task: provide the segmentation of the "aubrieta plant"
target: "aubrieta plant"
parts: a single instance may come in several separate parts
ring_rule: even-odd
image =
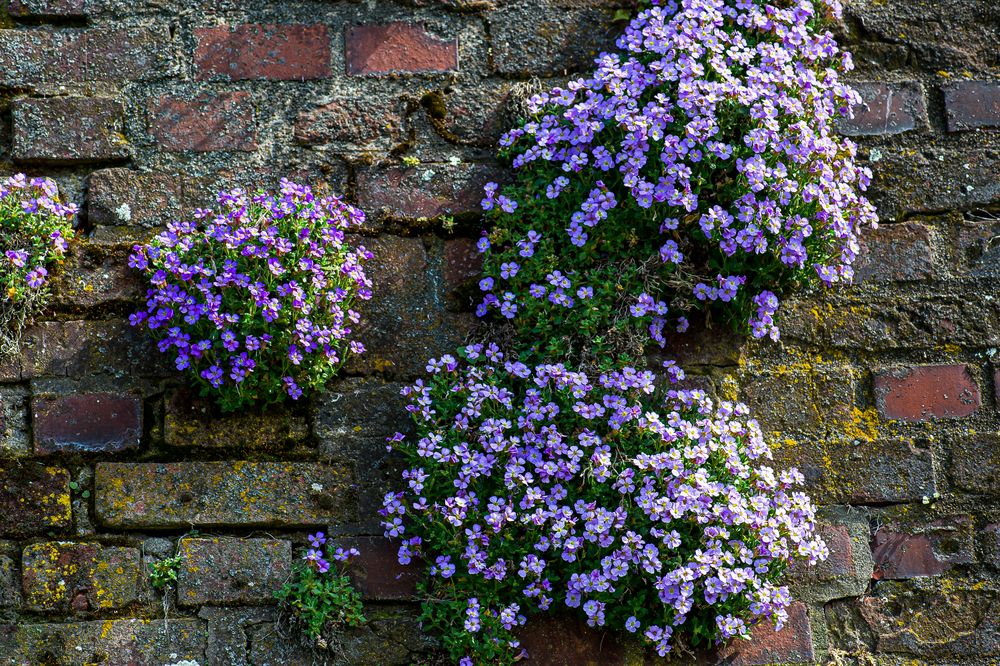
[[[60,203],[56,184],[48,178],[28,178],[22,173],[0,180],[0,285],[2,301],[0,308],[0,354],[10,354],[16,352],[23,329],[44,307],[49,295],[48,282],[50,266],[63,258],[68,248],[68,239],[73,236],[72,218],[78,211],[77,205]]]
[[[145,307],[131,316],[132,325],[147,328],[158,340],[159,350],[172,356],[178,370],[188,372],[201,388],[203,395],[215,395],[223,410],[231,411],[247,405],[276,403],[288,396],[296,400],[307,391],[319,389],[338,371],[349,353],[362,354],[364,346],[350,336],[360,317],[352,308],[357,299],[371,299],[371,284],[361,265],[373,256],[364,247],[352,248],[344,235],[364,222],[364,213],[333,196],[316,197],[309,187],[282,180],[279,196],[263,192],[251,195],[239,189],[218,194],[219,211],[196,210],[194,221],[173,223],[147,245],[136,246],[129,265],[144,272],[150,283]]]
[[[795,469],[779,473],[766,464],[772,453],[744,405],[710,401],[703,392],[658,389],[653,373],[626,367],[592,379],[556,363],[532,367],[506,358],[495,345],[464,348],[465,362],[449,356],[429,362],[430,379],[403,390],[418,431],[412,440],[396,434],[390,445],[406,457],[405,491],[387,494],[382,512],[386,536],[402,539],[398,560],[404,564],[419,556],[430,569],[423,622],[440,633],[452,658],[463,664],[510,664],[523,655],[514,633],[536,612],[560,608],[582,613],[589,625],[634,633],[663,656],[677,639],[694,648],[748,633],[757,622],[768,619],[780,627],[786,619],[790,592],[776,581],[795,558],[814,563],[827,557],[827,548],[815,531],[814,507],[807,496],[794,488],[804,481]],[[672,381],[684,378],[680,368],[666,364]]]
[[[682,3],[663,0],[636,15],[617,42],[617,51],[601,54],[593,75],[529,99],[530,118],[501,138],[501,155],[517,170],[513,185],[488,184],[482,204],[495,228],[479,242],[486,259],[479,314],[512,321],[520,336],[537,339],[538,358],[569,357],[587,360],[636,359],[648,340],[663,344],[666,331],[687,329],[689,312],[698,310],[756,338],[780,336],[775,321],[780,295],[791,288],[850,282],[860,231],[878,224],[874,208],[864,197],[872,173],[858,164],[855,144],[836,135],[835,119],[849,115],[861,97],[838,77],[854,65],[824,26],[842,13],[838,0],[686,0]]]
[[[324,636],[332,636],[335,629],[343,626],[353,627],[363,625],[365,620],[360,596],[353,587],[349,578],[340,568],[352,558],[360,554],[356,548],[346,549],[333,546],[321,531],[308,537],[311,546],[306,552],[301,561],[295,565],[291,580],[275,593],[276,597],[292,615],[310,640],[327,642]]]

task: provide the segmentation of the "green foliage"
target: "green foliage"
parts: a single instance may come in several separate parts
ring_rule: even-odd
[[[307,636],[313,640],[319,639],[337,627],[357,627],[365,623],[361,598],[346,574],[332,570],[321,572],[312,563],[300,562],[295,565],[291,579],[276,592],[275,596],[286,610],[290,612]]]
[[[153,588],[161,592],[175,585],[177,580],[177,574],[183,558],[179,553],[154,563],[150,567],[150,581]]]

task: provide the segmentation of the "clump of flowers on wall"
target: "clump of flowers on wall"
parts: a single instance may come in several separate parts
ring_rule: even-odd
[[[25,326],[45,307],[49,296],[49,274],[52,264],[61,260],[68,249],[68,241],[73,235],[72,218],[78,211],[77,205],[60,203],[56,184],[48,178],[29,178],[23,174],[18,174],[0,181],[0,282],[3,293],[0,308],[0,354],[15,354]]]
[[[494,228],[479,241],[486,260],[479,313],[512,322],[519,333],[537,340],[535,350],[542,357],[570,354],[589,361],[626,354],[635,359],[650,340],[662,345],[669,330],[686,330],[690,312],[697,311],[756,338],[780,336],[775,320],[781,296],[788,289],[850,282],[861,230],[877,224],[874,208],[863,196],[872,174],[857,161],[855,144],[837,135],[834,123],[861,100],[838,76],[853,67],[850,57],[823,26],[842,11],[838,0],[791,0],[769,4],[755,0],[670,0],[637,14],[618,41],[616,51],[600,55],[594,74],[529,99],[530,118],[503,137],[501,154],[515,168],[515,181],[507,186],[487,185],[483,206]]]
[[[676,637],[696,648],[748,633],[754,624],[767,618],[782,626],[791,597],[778,580],[790,562],[799,558],[812,564],[827,557],[827,548],[815,531],[814,508],[807,496],[795,488],[804,481],[796,470],[778,471],[766,464],[772,453],[745,405],[712,401],[703,392],[657,389],[654,373],[626,367],[593,378],[555,363],[532,367],[502,354],[495,345],[464,348],[465,361],[447,356],[429,363],[430,378],[404,390],[417,431],[412,439],[397,435],[391,444],[406,457],[405,490],[387,494],[382,512],[385,535],[403,540],[398,557],[403,564],[421,556],[430,573],[423,622],[440,633],[452,658],[464,664],[511,664],[521,655],[516,633],[537,612],[560,609],[583,614],[589,625],[627,631],[646,641],[661,657],[670,651]],[[683,372],[670,365],[670,377],[681,380]]]
[[[160,351],[170,355],[178,370],[186,372],[200,387],[203,394],[215,396],[223,410],[230,411],[252,404],[265,405],[321,388],[339,369],[349,354],[361,354],[365,347],[351,335],[360,315],[353,309],[357,300],[371,299],[371,285],[362,265],[373,256],[363,247],[351,247],[345,235],[364,221],[364,213],[334,196],[317,197],[309,187],[282,180],[280,192],[251,194],[239,189],[218,194],[218,210],[196,210],[194,220],[175,222],[146,245],[135,246],[129,265],[143,272],[149,282],[145,306],[130,317],[132,325],[147,329],[157,340]]]

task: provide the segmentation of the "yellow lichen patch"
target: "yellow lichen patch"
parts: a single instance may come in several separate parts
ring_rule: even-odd
[[[864,410],[854,407],[851,411],[850,420],[842,424],[843,434],[849,440],[869,443],[875,441],[879,434],[878,427],[883,423],[876,409],[871,407]]]

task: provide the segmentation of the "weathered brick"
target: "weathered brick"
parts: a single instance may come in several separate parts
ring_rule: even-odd
[[[927,109],[922,86],[916,82],[893,84],[873,82],[863,82],[852,84],[862,97],[862,103],[854,109],[854,117],[838,119],[838,128],[841,133],[850,136],[865,136],[898,134],[924,127],[927,122]]]
[[[249,527],[285,527],[319,525],[348,521],[356,518],[357,506],[352,490],[353,470],[341,466],[301,463],[234,462],[131,463],[99,463],[95,470],[95,508],[98,521],[108,528],[183,528],[191,525],[208,526],[229,525]]]
[[[300,113],[294,125],[294,137],[297,142],[305,145],[352,144],[358,147],[367,146],[376,142],[383,143],[399,139],[403,119],[403,109],[398,105],[387,104],[384,99],[371,99],[360,94],[356,97],[338,99]]]
[[[208,604],[216,605],[273,604],[274,593],[290,576],[292,556],[291,541],[257,538],[187,538],[180,541],[179,552],[183,559],[177,577],[178,603],[185,606]]]
[[[375,75],[397,73],[428,73],[453,71],[458,69],[458,39],[442,39],[428,32],[422,24],[396,22],[383,25],[356,25],[348,28],[345,35],[346,57],[346,70],[349,75]]]
[[[0,85],[14,87],[27,87],[44,83],[56,83],[60,81],[82,81],[85,76],[85,63],[72,56],[78,39],[77,35],[38,30],[26,30],[0,29]]]
[[[563,9],[550,6],[546,3],[523,2],[510,5],[489,14],[489,23],[492,40],[494,66],[497,72],[506,75],[523,75],[556,76],[589,67],[600,52],[613,44],[616,31],[612,28],[606,12],[598,9]]]
[[[80,34],[70,51],[73,58],[84,63],[84,81],[143,81],[169,77],[176,73],[169,29],[166,25],[141,28],[105,28],[88,30]]]
[[[138,581],[141,569],[139,552],[136,548],[106,547],[94,543],[45,542],[29,545],[24,549],[22,561],[23,573],[22,578],[25,604],[30,610],[58,612],[120,609],[130,605],[138,600]]]
[[[1000,82],[962,81],[943,87],[948,128],[951,132],[978,129],[1000,129]]]
[[[478,250],[476,241],[469,239],[457,239],[444,242],[444,278],[448,289],[456,289],[479,277],[482,271],[482,255]]]
[[[0,537],[10,537],[29,536],[62,531],[72,526],[71,503],[68,472],[64,469],[33,463],[20,465],[0,467],[0,515],[3,519],[0,523]]]
[[[994,435],[983,434],[954,440],[951,449],[950,475],[953,483],[959,488],[970,493],[986,495],[1000,495],[1000,439]]]
[[[196,619],[172,618],[167,623],[160,619],[129,619],[57,624],[31,624],[26,622],[15,625],[0,625],[0,653],[9,664],[64,664],[68,666],[82,666],[87,663],[124,664],[131,666],[160,666],[178,663],[182,661],[204,663],[206,632],[204,623]]]
[[[883,225],[876,230],[865,231],[861,238],[861,252],[855,264],[855,282],[899,282],[931,279],[935,274],[935,270],[931,244],[931,231],[926,225],[913,222],[906,222],[901,224]]]
[[[517,633],[523,648],[527,651],[529,661],[548,666],[625,666],[627,650],[611,633],[589,628],[577,617],[545,614],[534,617]]]
[[[93,0],[8,0],[7,5],[8,14],[15,17],[62,18],[75,18],[87,16],[88,6]]]
[[[87,210],[89,222],[94,225],[156,227],[180,218],[182,211],[182,184],[180,176],[151,172],[143,172],[122,168],[96,170],[88,177],[87,198]]]
[[[404,600],[413,598],[417,592],[416,584],[422,577],[420,565],[416,562],[404,566],[399,564],[397,555],[400,542],[380,537],[352,537],[336,539],[336,545],[345,549],[358,548],[360,555],[352,559],[348,566],[348,571],[355,586],[366,599],[382,601]]]
[[[84,376],[90,374],[104,374],[121,377],[157,377],[174,374],[176,370],[167,361],[168,357],[158,352],[141,330],[130,327],[126,322],[118,320],[90,321],[75,320],[58,322],[41,322],[28,330],[21,354],[21,374],[24,379],[51,376]]]
[[[366,168],[358,174],[358,191],[359,205],[370,214],[379,214],[394,219],[432,218],[442,215],[460,215],[481,211],[480,203],[486,183],[497,179],[498,173],[494,167],[477,164],[425,164],[417,167],[376,167]]]
[[[983,561],[990,565],[995,569],[1000,569],[1000,523],[994,523],[985,526],[980,532],[980,540],[982,545]]]
[[[18,457],[28,455],[33,451],[32,447],[28,424],[28,390],[22,387],[14,386],[0,386],[0,458]]]
[[[130,147],[124,135],[124,120],[122,104],[116,99],[95,97],[56,97],[52,98],[26,98],[15,100],[11,105],[14,131],[12,157],[19,162],[67,163],[127,159],[130,154]]]
[[[765,622],[754,627],[750,641],[732,641],[719,651],[722,662],[731,666],[755,666],[778,663],[785,664],[814,662],[811,625],[806,606],[801,602],[793,602],[788,609],[789,619],[780,631],[775,631],[774,622]]]
[[[142,401],[139,396],[104,393],[92,393],[61,396],[35,396],[32,401],[34,442],[36,453],[43,454],[66,452],[92,452],[111,453],[139,447],[142,435]]]
[[[21,587],[16,566],[14,560],[5,555],[0,555],[0,612],[8,610],[18,610],[22,602],[20,589]]]
[[[884,418],[910,421],[923,421],[932,418],[960,418],[975,414],[981,406],[980,390],[968,365],[937,365],[933,366],[920,366],[883,371],[875,376],[876,403],[880,413]]]
[[[330,39],[325,25],[269,25],[255,25],[219,26],[195,29],[196,48],[194,58],[196,78],[203,80],[217,78],[232,80],[258,79],[279,80],[300,80],[325,78],[331,75]]]
[[[974,561],[973,547],[974,524],[970,516],[956,516],[918,524],[912,521],[894,522],[884,525],[875,532],[872,553],[875,566],[874,577],[882,579],[905,579],[924,576],[937,576],[949,570],[957,564],[967,564]]]
[[[253,151],[257,148],[254,106],[249,92],[237,91],[214,94],[206,93],[190,98],[162,96],[151,103],[150,112],[152,133],[162,148],[168,151]]]
[[[828,427],[831,423],[844,422],[851,418],[855,391],[851,368],[829,365],[809,365],[805,367],[778,368],[771,374],[765,370],[751,373],[743,385],[743,398],[751,408],[765,430],[786,433],[810,431]],[[784,397],[777,403],[772,399],[778,392]],[[712,346],[706,345],[711,352]]]
[[[837,507],[821,509],[819,517],[818,531],[829,549],[828,559],[813,566],[801,560],[792,565],[786,580],[794,586],[793,598],[812,603],[823,603],[829,600],[864,594],[871,580],[873,568],[870,546],[870,529],[867,518],[862,512],[844,508]]]
[[[379,371],[393,378],[414,377],[423,373],[427,359],[449,353],[462,343],[474,324],[473,315],[447,312],[441,294],[442,276],[432,264],[421,239],[383,236],[375,239],[364,239],[364,245],[373,252],[375,258],[366,266],[366,272],[379,287],[379,297],[362,303],[357,307],[363,317],[357,331],[359,337],[365,340],[370,352],[347,362],[361,372]]]
[[[944,579],[917,579],[901,582],[880,580],[871,596],[827,605],[827,615],[831,648],[854,654],[864,651],[905,657],[918,663],[954,663],[955,658],[968,657],[979,658],[1000,654],[1000,599],[995,591],[978,582]]]
[[[209,403],[195,398],[188,391],[175,391],[169,395],[165,405],[163,432],[166,444],[177,447],[196,447],[214,449],[265,450],[270,451],[291,448],[308,438],[308,426],[304,418],[287,413],[271,411],[263,414],[245,413],[219,417]]]
[[[53,292],[52,307],[59,311],[79,313],[91,310],[106,310],[117,306],[131,308],[138,299],[145,294],[148,284],[143,281],[140,274],[128,266],[128,257],[132,251],[132,245],[107,243],[100,247],[82,243],[72,245],[61,269],[51,283]]]

